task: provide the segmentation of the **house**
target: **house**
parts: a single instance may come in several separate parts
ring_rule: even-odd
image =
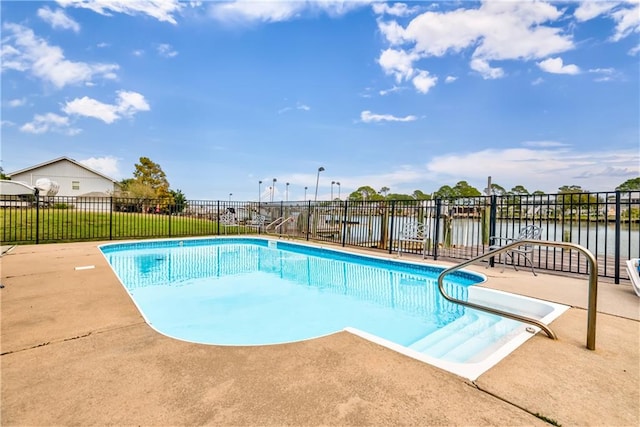
[[[56,196],[61,197],[71,197],[75,198],[90,193],[94,196],[99,193],[106,197],[119,190],[119,183],[115,180],[76,161],[67,157],[62,157],[7,174],[13,182],[21,182],[30,186],[34,186],[37,180],[41,178],[46,178],[59,184],[59,189]]]

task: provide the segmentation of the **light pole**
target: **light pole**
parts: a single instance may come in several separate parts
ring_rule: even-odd
[[[338,199],[341,200],[340,189],[340,184],[341,186],[340,182],[336,182],[336,183],[338,187]]]
[[[259,190],[258,193],[259,197],[258,199],[258,203],[262,202],[261,201],[261,188],[262,180],[259,180],[258,185]]]
[[[285,200],[286,201],[288,202],[288,198],[289,194],[288,195],[288,190],[290,183],[288,182],[286,182]]]
[[[272,183],[273,181],[273,184],[271,188],[271,196],[270,201],[273,202],[274,193],[275,189],[275,184],[277,180],[276,178],[273,178]]]
[[[314,202],[318,201],[317,200],[318,186],[319,182],[319,178],[320,172],[324,171],[325,170],[324,167],[319,167],[317,173],[317,178],[315,192]]]
[[[229,202],[231,202],[231,198],[233,194],[234,193],[229,193]]]
[[[331,201],[333,201],[333,186],[334,186],[336,182],[335,181],[331,181]]]
[[[304,188],[304,200],[306,203],[307,191],[308,187],[306,185]]]

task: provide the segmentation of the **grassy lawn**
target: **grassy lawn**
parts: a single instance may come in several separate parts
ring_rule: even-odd
[[[137,238],[156,238],[186,236],[198,236],[224,234],[244,234],[253,232],[253,229],[239,226],[225,226],[209,219],[179,216],[122,212],[90,212],[71,209],[40,209],[37,215],[38,226],[36,227],[36,213],[35,209],[0,209],[0,225],[2,229],[1,239],[3,244],[36,243],[36,228],[38,242],[59,242],[85,240],[101,240]]]

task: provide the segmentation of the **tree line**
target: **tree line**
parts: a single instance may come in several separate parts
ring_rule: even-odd
[[[411,194],[392,193],[389,187],[384,186],[378,192],[372,186],[362,186],[349,194],[348,200],[359,201],[369,200],[373,201],[390,200],[429,200],[433,198],[450,199],[481,196],[488,193],[486,188],[484,192],[482,192],[465,181],[460,181],[452,187],[448,185],[443,185],[436,191],[430,194],[417,189]],[[502,196],[510,196],[542,195],[547,194],[540,190],[530,192],[522,185],[517,185],[509,190],[498,184],[492,183],[488,194]],[[558,193],[562,195],[572,195],[570,199],[581,203],[585,203],[589,197],[593,198],[596,196],[588,196],[589,191],[577,185],[564,185],[558,188]],[[629,179],[616,187],[615,191],[640,191],[640,176],[635,178]]]

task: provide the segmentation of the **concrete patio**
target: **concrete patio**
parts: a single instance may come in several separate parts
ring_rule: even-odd
[[[587,304],[587,279],[544,274],[534,277],[529,271],[471,268],[488,276],[487,286],[573,306],[551,325],[560,340],[554,341],[540,333],[473,382],[405,356],[345,332],[305,342],[259,347],[226,347],[195,344],[170,339],[154,331],[146,323],[98,249],[99,242],[19,246],[2,255],[1,324],[1,425],[494,425],[595,425],[640,426],[640,301],[627,282],[619,285],[603,282],[599,283],[596,351],[586,350]],[[91,265],[96,268],[79,270],[74,267]]]

